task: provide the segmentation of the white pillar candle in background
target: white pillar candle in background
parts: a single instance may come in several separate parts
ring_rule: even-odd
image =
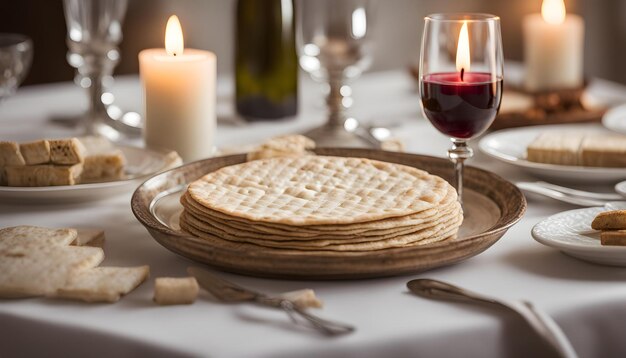
[[[541,14],[533,14],[526,16],[523,20],[525,70],[525,88],[530,91],[535,91],[576,88],[583,85],[583,73],[584,21],[580,16],[567,14],[563,0],[543,0]]]
[[[215,112],[216,90],[216,57],[212,52],[192,49],[184,49],[182,31],[177,18],[173,15],[168,21],[166,32],[166,49],[147,49],[139,53],[140,75],[144,93],[144,139],[148,147],[176,150],[185,162],[206,158],[212,154],[214,143],[214,135],[216,123]]]

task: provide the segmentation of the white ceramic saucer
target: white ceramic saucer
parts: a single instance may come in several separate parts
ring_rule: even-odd
[[[626,202],[611,202],[603,207],[596,207],[572,210],[563,212],[552,216],[535,225],[532,230],[532,237],[540,243],[557,249],[570,256],[586,261],[598,264],[626,267],[626,246],[601,246],[598,232],[591,229],[591,223],[595,216],[602,211],[626,209]]]

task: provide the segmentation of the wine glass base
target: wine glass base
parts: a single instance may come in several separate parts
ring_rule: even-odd
[[[369,138],[368,137],[365,129],[359,128],[359,130],[352,131],[348,131],[341,127],[326,126],[317,127],[302,134],[313,140],[318,147],[342,147],[380,149],[380,142],[373,137]]]

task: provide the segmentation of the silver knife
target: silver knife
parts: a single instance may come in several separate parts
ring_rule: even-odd
[[[548,315],[535,307],[530,303],[526,301],[507,301],[501,300],[475,293],[441,281],[429,279],[417,279],[406,283],[410,291],[422,297],[441,300],[451,300],[492,304],[512,310],[526,320],[529,324],[538,334],[560,357],[569,358],[576,358],[578,357],[573,347],[563,332],[553,319]]]
[[[223,279],[203,269],[196,267],[188,267],[187,272],[196,278],[200,286],[208,291],[219,300],[225,302],[251,302],[266,306],[282,309],[286,312],[294,323],[299,324],[303,320],[323,334],[331,336],[349,333],[355,330],[353,326],[320,318],[311,314],[294,304],[294,302],[287,299],[272,296],[245,288],[229,281]]]

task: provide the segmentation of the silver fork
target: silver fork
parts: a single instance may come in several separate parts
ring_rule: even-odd
[[[535,182],[518,182],[514,184],[523,191],[542,195],[560,201],[579,206],[604,206],[608,201],[625,200],[622,196],[616,193],[599,193],[583,191],[556,185],[546,182],[539,181]]]
[[[187,272],[196,278],[200,285],[218,299],[224,302],[254,302],[258,304],[281,309],[287,313],[294,324],[301,324],[303,320],[310,326],[326,335],[333,336],[349,333],[355,330],[353,326],[338,322],[320,318],[295,305],[294,302],[287,299],[275,297],[248,289],[218,277],[207,271],[196,267],[188,267]]]

